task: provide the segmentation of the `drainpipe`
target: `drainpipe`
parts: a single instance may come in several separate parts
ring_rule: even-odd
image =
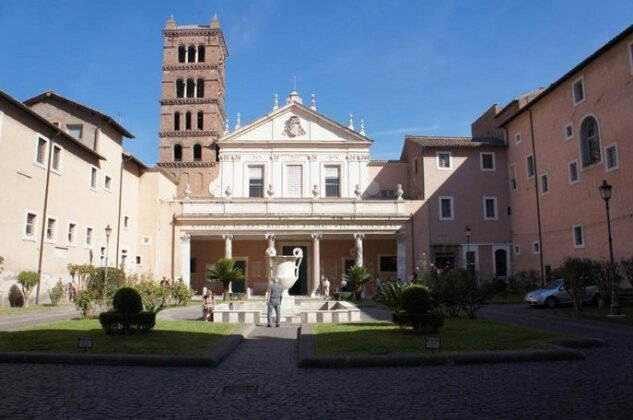
[[[414,219],[414,214],[411,214],[411,241],[412,247],[411,251],[412,255],[412,273],[416,273],[416,257],[415,250]]]
[[[540,250],[539,257],[540,261],[540,265],[541,287],[544,288],[545,286],[544,268],[543,255],[542,228],[541,223],[540,200],[539,193],[538,176],[536,152],[534,132],[533,123],[533,119],[532,110],[528,109],[530,121],[531,140],[533,161],[534,165],[534,179],[536,202],[537,217],[538,233],[538,237]]]
[[[50,182],[51,166],[52,159],[53,141],[61,132],[60,130],[49,139],[48,156],[44,199],[44,203],[42,215],[42,226],[39,246],[40,244],[39,254],[37,274],[38,274],[38,280],[36,288],[36,299],[35,303],[39,305],[39,299],[42,269],[43,262],[44,240],[46,230],[47,218],[48,199]]]

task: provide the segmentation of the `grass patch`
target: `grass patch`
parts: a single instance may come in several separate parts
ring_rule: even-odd
[[[81,336],[89,336],[94,338],[94,348],[91,353],[149,354],[160,355],[186,355],[193,356],[206,354],[211,348],[228,335],[234,332],[239,328],[239,324],[212,323],[189,321],[168,321],[158,320],[155,328],[146,334],[130,335],[107,335],[102,329],[98,320],[89,319],[85,320],[70,320],[35,326],[15,331],[0,332],[0,352],[13,352],[34,351],[72,353],[78,353],[83,351],[77,348],[77,339]]]
[[[398,330],[394,324],[386,322],[382,323],[326,324],[312,326],[316,355],[373,354],[412,353],[430,353],[430,350],[426,350],[424,337],[410,334]],[[464,318],[446,318],[440,333],[433,335],[441,337],[441,352],[456,351],[480,351],[548,348],[547,344],[540,341],[560,337],[560,335],[535,329],[510,325],[483,319],[472,320]]]
[[[69,307],[74,307],[74,304],[70,303],[60,304],[55,306],[51,304],[31,304],[27,307],[6,307],[0,308],[0,314],[17,314],[25,312],[37,311],[44,310],[48,310],[56,308]]]
[[[620,306],[621,312],[625,317],[614,318],[606,316],[610,313],[610,307],[603,308],[592,306],[583,306],[581,311],[575,311],[573,307],[569,307],[557,308],[555,311],[562,314],[579,318],[610,322],[621,324],[633,325],[633,306]]]

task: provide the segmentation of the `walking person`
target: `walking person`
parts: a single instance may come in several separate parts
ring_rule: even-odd
[[[281,285],[279,284],[279,280],[275,278],[271,284],[268,287],[266,294],[266,298],[268,307],[267,318],[267,327],[271,327],[271,317],[273,309],[274,308],[276,315],[276,327],[280,327],[280,308],[282,296],[283,289]]]

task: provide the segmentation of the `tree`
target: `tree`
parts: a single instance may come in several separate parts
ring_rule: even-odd
[[[39,276],[37,272],[29,271],[20,272],[17,278],[19,284],[21,285],[22,293],[24,297],[25,307],[28,307],[28,299],[30,294],[39,281]]]
[[[219,258],[215,264],[210,267],[209,274],[209,280],[218,282],[222,282],[223,286],[224,300],[229,300],[228,288],[230,283],[233,281],[244,279],[244,275],[241,269],[235,267],[235,260],[231,258]]]
[[[596,272],[594,263],[588,259],[569,257],[565,259],[561,269],[563,277],[564,286],[571,299],[575,309],[577,311],[581,310],[584,299],[585,291],[586,286],[590,284],[592,277]]]
[[[354,292],[355,300],[360,301],[361,297],[362,286],[370,280],[371,274],[367,271],[366,267],[362,266],[355,265],[350,267],[349,267],[344,277]]]

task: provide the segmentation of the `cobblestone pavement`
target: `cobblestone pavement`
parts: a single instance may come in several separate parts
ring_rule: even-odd
[[[301,370],[296,368],[296,327],[287,325],[277,328],[257,327],[246,341],[217,368],[163,368],[0,364],[0,418],[241,418],[301,419],[319,418],[372,419],[376,418],[487,419],[559,418],[621,419],[630,418],[633,408],[633,334],[630,328],[592,323],[588,330],[572,319],[557,323],[545,311],[529,312],[520,307],[501,306],[484,309],[482,313],[491,318],[536,325],[546,324],[562,331],[581,332],[609,340],[609,348],[587,350],[587,359],[582,361],[398,368]]]

